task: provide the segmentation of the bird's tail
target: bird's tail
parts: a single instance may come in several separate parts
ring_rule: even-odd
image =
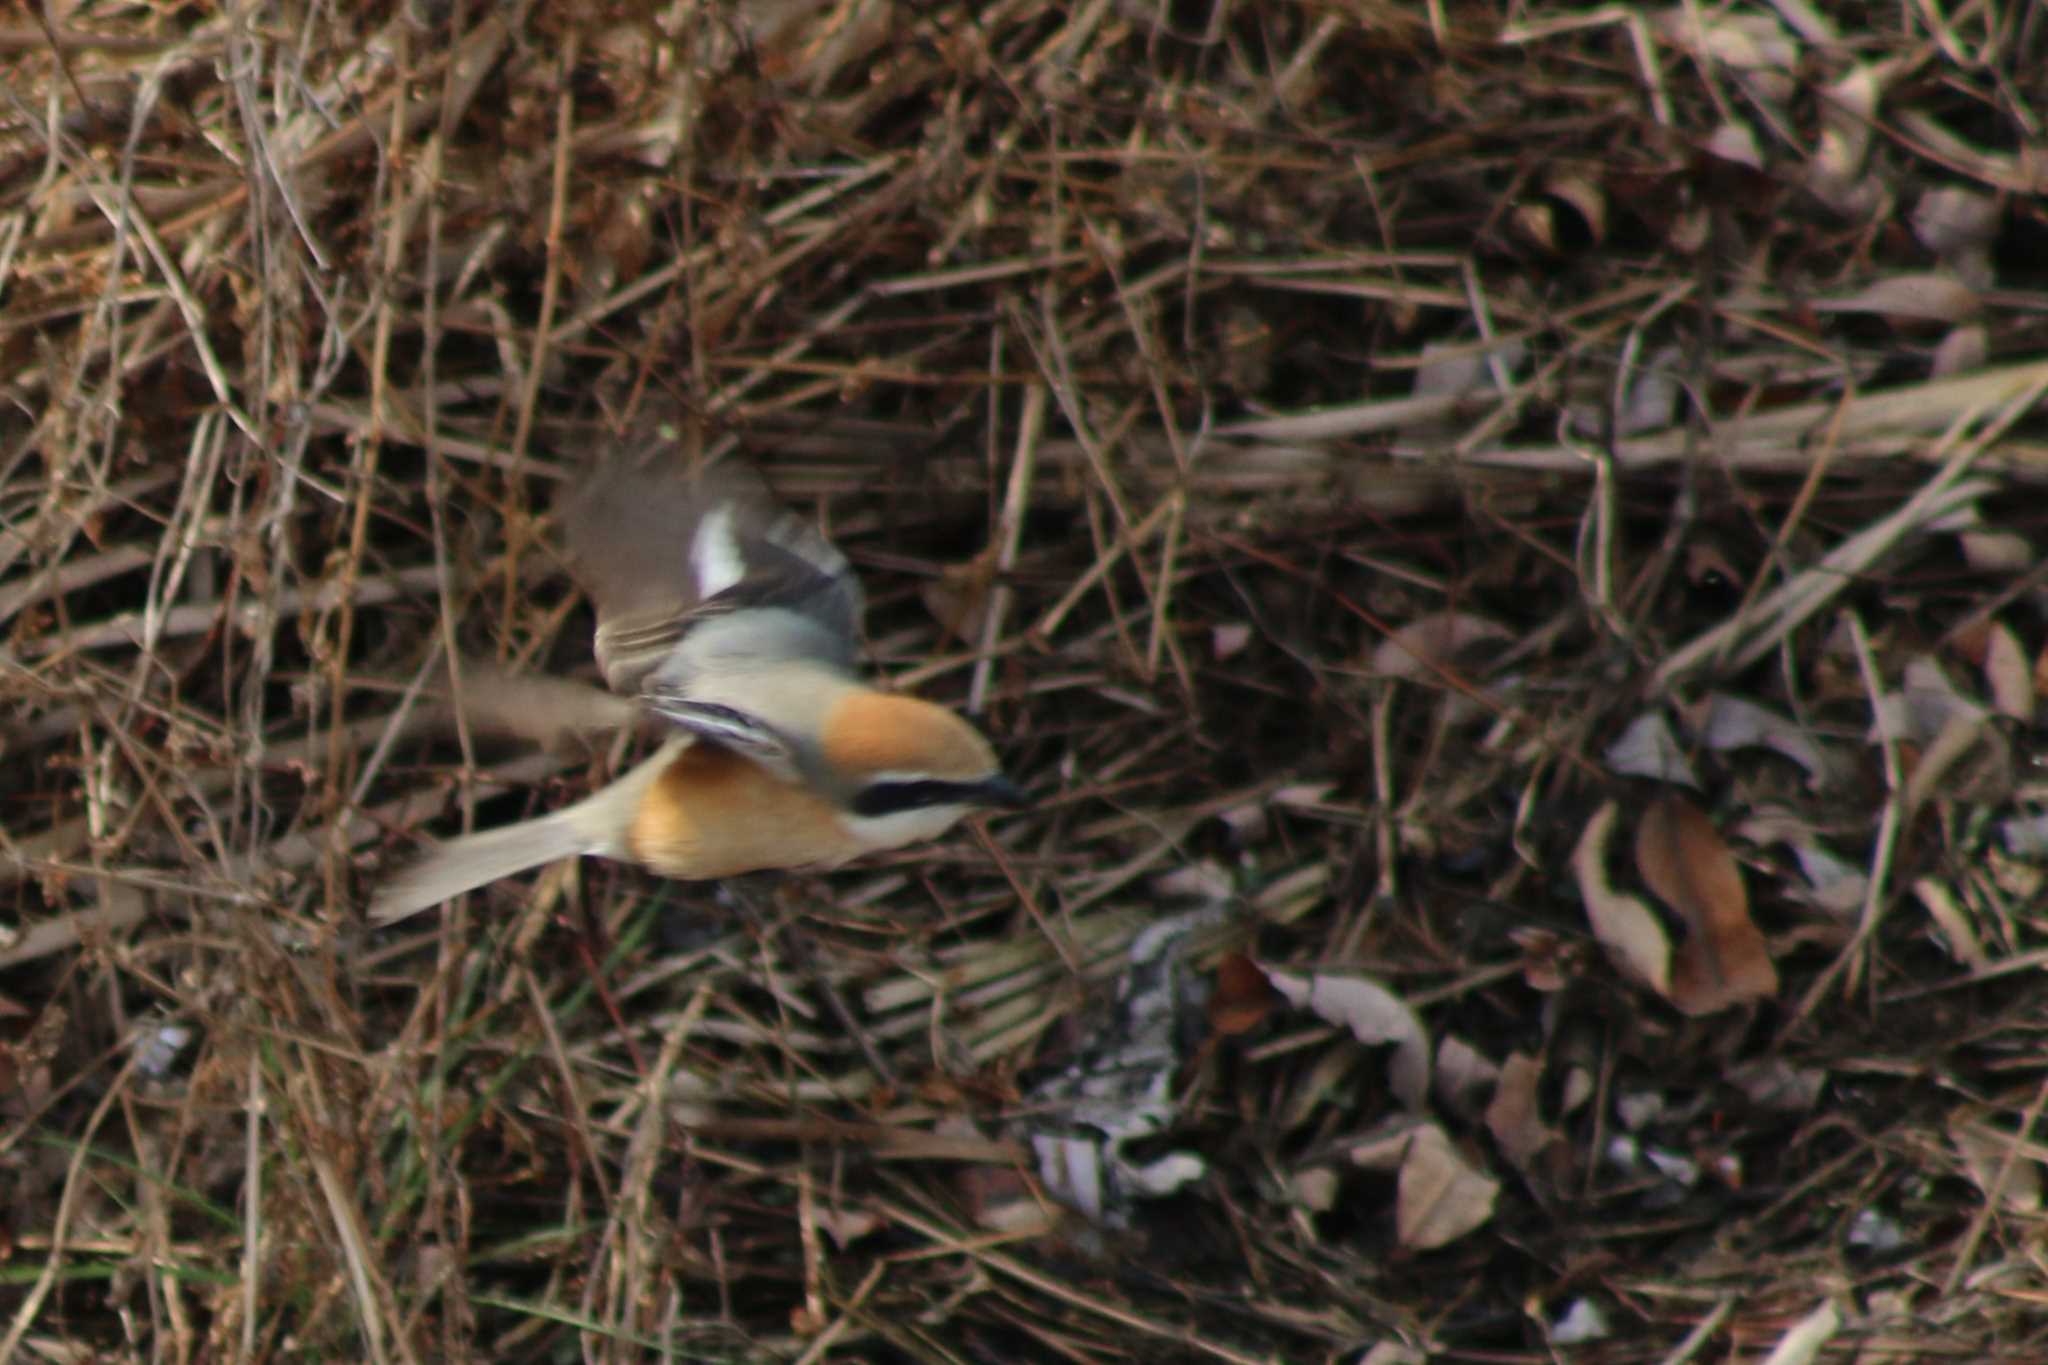
[[[390,924],[433,907],[461,893],[542,864],[596,850],[596,844],[576,807],[510,825],[465,836],[445,843],[385,882],[377,891],[368,913],[372,924]]]

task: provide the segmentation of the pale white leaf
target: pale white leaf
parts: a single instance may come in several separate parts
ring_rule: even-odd
[[[1330,782],[1308,782],[1284,786],[1275,790],[1271,798],[1274,805],[1292,809],[1311,809],[1321,804],[1334,789],[1335,784]]]
[[[1171,1152],[1145,1164],[1123,1163],[1120,1167],[1120,1174],[1136,1193],[1151,1197],[1163,1197],[1204,1176],[1209,1168],[1200,1156],[1187,1152]]]
[[[1606,1339],[1613,1335],[1613,1329],[1601,1309],[1590,1299],[1582,1297],[1572,1301],[1567,1310],[1549,1330],[1550,1340],[1554,1345],[1568,1346]]]
[[[1984,367],[1988,356],[1988,332],[1982,324],[1972,323],[1951,329],[1935,349],[1930,364],[1930,377],[1938,378],[1968,373]]]
[[[1803,1112],[1818,1105],[1828,1074],[1819,1067],[1798,1067],[1780,1056],[1735,1063],[1725,1071],[1725,1079],[1755,1105],[1761,1108],[1783,1112]]]
[[[1588,823],[1573,854],[1572,865],[1594,934],[1621,971],[1668,997],[1670,986],[1671,943],[1654,911],[1639,898],[1617,891],[1610,883],[1605,865],[1606,847],[1619,814],[1617,803],[1606,802]]]
[[[2001,226],[2002,210],[1996,197],[1959,186],[1934,188],[1922,195],[1909,218],[1916,236],[1927,249],[1944,260],[1989,246],[1995,239]]]
[[[1662,711],[1652,710],[1638,716],[1608,748],[1602,758],[1617,775],[1651,778],[1656,781],[1699,788],[1699,782]]]
[[[1544,188],[1547,193],[1571,206],[1584,219],[1594,243],[1604,241],[1607,232],[1608,210],[1605,194],[1597,183],[1583,174],[1568,172],[1554,172],[1545,179]]]
[[[1684,357],[1677,346],[1666,346],[1655,353],[1636,372],[1626,391],[1619,419],[1620,435],[1630,436],[1663,429],[1673,424],[1676,415],[1681,388],[1678,379],[1678,369]]]
[[[1098,1222],[1105,1216],[1110,1176],[1104,1162],[1099,1140],[1039,1133],[1031,1136],[1040,1178],[1053,1198]]]
[[[1456,1035],[1448,1035],[1441,1040],[1436,1049],[1434,1088],[1439,1101],[1452,1112],[1467,1116],[1476,1115],[1483,1106],[1482,1096],[1499,1082],[1500,1068]]]
[[[1659,36],[1666,42],[1714,61],[1745,71],[1768,69],[1790,70],[1800,58],[1799,42],[1773,15],[1742,12],[1709,15],[1686,5],[1658,12],[1654,20]]]
[[[2029,815],[2012,817],[2001,822],[1998,827],[2001,840],[2009,854],[2016,858],[2048,861],[2048,812],[2039,812]]]
[[[1988,1198],[1995,1192],[2000,1206],[2009,1213],[2024,1214],[2036,1213],[2042,1205],[2042,1177],[2038,1161],[2030,1153],[2029,1144],[1978,1120],[1963,1120],[1950,1123],[1949,1133],[1970,1178]]]
[[[1816,301],[1813,306],[1817,312],[1846,312],[1878,314],[1895,317],[1957,323],[1976,315],[1983,303],[1977,291],[1947,272],[1932,271],[1893,276],[1840,299]]]
[[[1886,83],[1893,72],[1891,64],[1857,64],[1846,75],[1822,91],[1820,114],[1822,126],[1846,133],[1859,132],[1868,137]]]
[[[1477,390],[1486,380],[1486,359],[1482,351],[1463,343],[1433,342],[1425,346],[1413,375],[1412,395],[1419,398],[1459,395]]]
[[[1383,1341],[1376,1344],[1357,1360],[1353,1365],[1427,1365],[1428,1357],[1423,1353],[1394,1341]]]
[[[1935,922],[1954,957],[1968,967],[1981,971],[1991,965],[1991,959],[1982,946],[1966,912],[1946,885],[1930,877],[1922,877],[1913,884],[1914,894]]]
[[[1468,1163],[1441,1128],[1431,1123],[1414,1130],[1397,1179],[1396,1232],[1401,1245],[1419,1250],[1443,1247],[1484,1224],[1490,1218],[1500,1187],[1498,1182]]]
[[[1500,1150],[1517,1169],[1528,1172],[1540,1156],[1560,1138],[1558,1131],[1542,1120],[1538,1094],[1543,1065],[1535,1058],[1515,1052],[1504,1063],[1495,1094],[1485,1113],[1486,1124]]]
[[[1827,755],[1804,727],[1775,711],[1731,694],[1715,693],[1692,713],[1691,723],[1699,739],[1710,749],[1722,751],[1754,746],[1766,747],[1799,764],[1807,773],[1809,786],[1823,787],[1833,772]]]
[[[1369,662],[1370,671],[1381,675],[1414,680],[1436,681],[1440,672],[1449,667],[1453,659],[1473,644],[1509,639],[1512,633],[1503,625],[1472,613],[1443,611],[1418,618],[1399,627],[1376,646]]]
[[[1860,909],[1868,895],[1869,881],[1865,870],[1837,856],[1816,840],[1808,839],[1790,843],[1810,888],[1810,901],[1818,907],[1844,916]]]
[[[1867,1208],[1858,1212],[1853,1218],[1845,1236],[1846,1245],[1882,1253],[1899,1250],[1907,1244],[1906,1232],[1895,1219],[1877,1210]]]
[[[1903,672],[1901,689],[1881,697],[1869,736],[1872,743],[1879,743],[1887,732],[1896,740],[1926,747],[1955,723],[1979,725],[1988,717],[1985,708],[1957,691],[1936,662],[1924,654],[1908,662]]]
[[[1839,32],[1834,21],[1821,13],[1805,0],[1771,0],[1771,5],[1788,25],[1809,43],[1820,46],[1833,46],[1841,41]]]
[[[1759,1365],[1809,1365],[1840,1328],[1840,1316],[1832,1302],[1825,1302],[1791,1328]]]
[[[2012,630],[2001,621],[1991,625],[1987,638],[1984,669],[1995,713],[2032,725],[2035,710],[2032,663]]]
[[[1369,1045],[1393,1045],[1394,1051],[1389,1064],[1389,1086],[1395,1095],[1409,1111],[1420,1111],[1426,1102],[1432,1069],[1430,1042],[1412,1008],[1386,988],[1365,976],[1322,973],[1304,977],[1259,963],[1272,986],[1296,1008],[1307,1008],[1327,1021],[1349,1030],[1360,1041]]]
[[[1597,1082],[1591,1069],[1582,1065],[1573,1065],[1566,1070],[1558,1107],[1559,1115],[1572,1115],[1589,1102],[1596,1092]]]
[[[1622,1127],[1631,1132],[1640,1132],[1665,1117],[1666,1105],[1663,1096],[1653,1091],[1624,1091],[1615,1098],[1615,1115]]]
[[[882,1227],[882,1217],[870,1211],[859,1209],[836,1209],[824,1208],[816,1211],[815,1220],[841,1250]]]
[[[1761,172],[1764,163],[1754,132],[1747,124],[1730,122],[1720,125],[1707,140],[1706,150],[1718,159],[1745,166]]]
[[[1326,1212],[1335,1207],[1340,1183],[1337,1173],[1327,1167],[1317,1166],[1297,1172],[1288,1180],[1288,1193],[1292,1203],[1313,1213]]]

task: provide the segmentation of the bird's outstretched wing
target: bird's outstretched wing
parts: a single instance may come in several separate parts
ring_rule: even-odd
[[[731,657],[751,652],[763,659],[806,657],[850,670],[854,663],[863,603],[860,588],[844,556],[806,521],[778,505],[757,476],[728,466],[695,475],[684,469],[673,443],[641,444],[602,463],[563,509],[572,565],[598,608],[595,653],[608,684],[619,693],[641,694],[658,674],[663,692],[687,691],[694,646]],[[737,629],[705,629],[723,617]]]

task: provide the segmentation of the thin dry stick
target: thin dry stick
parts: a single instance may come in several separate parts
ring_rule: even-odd
[[[1768,595],[1758,606],[1750,621],[1726,621],[1670,655],[1649,680],[1652,694],[1664,692],[1709,662],[1719,660],[1723,668],[1741,669],[1772,648],[1848,586],[1880,556],[1907,535],[1988,493],[1993,487],[1985,481],[1957,482],[1984,447],[1974,442],[1957,451],[1948,464],[1897,511],[1845,540],[1813,567]]]
[[[968,696],[967,711],[979,715],[985,708],[996,655],[1014,593],[1007,577],[1013,572],[1022,537],[1023,524],[1037,462],[1037,454],[1047,408],[1047,394],[1043,385],[1034,385],[1026,390],[1005,493],[996,531],[996,555],[992,567],[996,576],[984,620],[980,647]]]
[[[392,1332],[398,1357],[408,1363],[416,1359],[411,1344],[386,1316],[391,1305],[390,1288],[380,1275],[370,1249],[362,1211],[348,1181],[344,1180],[327,1136],[347,1129],[332,1111],[324,1081],[322,1059],[314,1053],[319,1041],[301,1037],[288,1052],[297,1063],[297,1083],[287,1097],[288,1109],[300,1125],[299,1141],[329,1215],[331,1229],[340,1247],[345,1269],[345,1282],[356,1309],[355,1320],[361,1328],[369,1357],[378,1363],[387,1360],[392,1349],[386,1334]]]
[[[1730,1315],[1739,1298],[1735,1293],[1721,1295],[1711,1311],[1697,1322],[1681,1343],[1659,1360],[1658,1365],[1684,1365],[1700,1353]]]
[[[329,749],[327,758],[328,810],[337,815],[346,810],[346,789],[353,752],[344,742],[350,693],[347,678],[354,626],[354,583],[362,565],[382,448],[390,353],[395,325],[394,284],[380,291],[370,363],[372,425],[369,438],[359,445],[354,474],[354,505],[348,550],[341,567],[342,589],[331,656]],[[384,278],[388,283],[396,280],[403,260],[406,174],[396,170],[389,177],[391,199],[385,218]],[[327,905],[339,908],[344,902],[345,846],[338,841],[346,822],[339,819],[332,822],[336,840],[325,866]],[[387,153],[394,160],[401,155],[403,131],[397,124],[399,106],[395,103]],[[396,62],[402,71],[410,65],[409,30],[400,29]]]
[[[854,1318],[892,1267],[891,1262],[878,1260],[871,1266],[851,1295],[839,1303],[839,1313],[792,1365],[817,1365],[826,1358],[826,1353],[843,1339],[851,1329]]]
[[[1161,500],[1138,525],[1118,534],[1104,551],[1028,632],[1035,639],[1048,642],[1065,618],[1125,554],[1140,546],[1155,535],[1172,509],[1171,502]]]
[[[262,1135],[266,1118],[266,1096],[260,1051],[252,1048],[248,1054],[247,1079],[244,1098],[245,1114],[244,1186],[241,1194],[243,1206],[243,1242],[241,1262],[242,1348],[244,1360],[256,1358],[254,1350],[260,1304],[260,1287],[264,1228],[263,1209],[263,1154]]]
[[[66,1238],[84,1183],[85,1163],[98,1151],[92,1140],[122,1094],[140,1058],[140,1049],[128,1048],[128,1058],[89,1117],[74,1146],[50,1233],[50,1252],[37,1279],[19,1307],[5,1338],[0,1340],[0,1361],[13,1361],[25,1335],[55,1283],[66,1254]]]
[[[1880,719],[1879,733],[1887,793],[1876,842],[1872,855],[1863,907],[1856,931],[1831,964],[1814,981],[1778,1035],[1780,1049],[1795,1028],[1816,1009],[1837,978],[1849,970],[1852,989],[1862,954],[1881,920],[1890,898],[1889,873],[1902,823],[1905,798],[1905,783],[1898,739],[1891,725],[1884,723],[1884,690],[1861,618],[1850,611],[1845,613],[1872,713]]]
[[[1983,1191],[1982,1202],[1942,1284],[1941,1293],[1945,1299],[1953,1296],[1968,1270],[2010,1179],[2022,1161],[2030,1162],[2035,1158],[2025,1152],[2032,1140],[2036,1125],[2048,1101],[2048,1077],[2044,1077],[2016,1132],[2012,1134],[1999,1167],[1989,1187]]]
[[[933,1220],[890,1198],[876,1199],[876,1209],[894,1221],[930,1239],[939,1251],[964,1255],[1055,1300],[1126,1328],[1238,1365],[1272,1365],[1272,1358],[1246,1355],[1218,1342],[1211,1341],[1187,1327],[1160,1321],[1084,1293],[1001,1252],[948,1231]]]

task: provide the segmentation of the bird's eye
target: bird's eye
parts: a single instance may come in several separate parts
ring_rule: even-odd
[[[876,782],[857,793],[851,803],[852,812],[861,817],[875,818],[905,811],[949,804],[965,804],[967,797],[963,784],[931,779]]]

